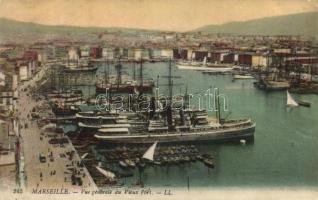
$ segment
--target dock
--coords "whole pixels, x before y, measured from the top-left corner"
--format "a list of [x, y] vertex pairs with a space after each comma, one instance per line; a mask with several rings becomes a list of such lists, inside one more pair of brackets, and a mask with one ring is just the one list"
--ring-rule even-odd
[[[20, 177], [21, 188], [24, 187], [27, 191], [31, 191], [36, 188], [67, 188], [71, 191], [78, 191], [83, 188], [92, 189], [98, 189], [85, 166], [80, 166], [78, 165], [81, 161], [79, 156], [70, 141], [62, 145], [50, 144], [50, 137], [48, 133], [39, 128], [35, 120], [31, 119], [29, 115], [34, 107], [40, 103], [47, 103], [45, 102], [37, 102], [29, 95], [21, 90], [26, 87], [23, 85], [20, 92], [19, 101], [17, 106], [18, 110], [18, 115], [17, 115], [20, 126], [19, 134], [20, 148], [20, 163], [22, 163], [23, 161], [24, 169], [19, 170], [25, 174]], [[75, 184], [72, 180], [72, 173], [69, 168], [73, 168], [76, 172], [76, 176], [81, 180], [81, 184]], [[30, 80], [24, 85], [32, 85], [34, 80]], [[66, 155], [70, 152], [74, 152], [71, 158]], [[56, 135], [56, 138], [63, 137], [65, 136]], [[45, 158], [41, 160], [41, 156]]]

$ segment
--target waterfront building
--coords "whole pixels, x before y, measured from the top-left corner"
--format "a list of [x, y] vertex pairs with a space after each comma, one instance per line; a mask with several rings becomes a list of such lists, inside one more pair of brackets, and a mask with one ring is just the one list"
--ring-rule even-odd
[[91, 47], [90, 50], [90, 57], [95, 58], [101, 58], [102, 56], [103, 49], [100, 47]]
[[[5, 110], [8, 111], [13, 110], [14, 101], [13, 100], [13, 93], [12, 91], [8, 91], [4, 88], [2, 88], [0, 93], [0, 106], [1, 110]], [[3, 87], [2, 85], [1, 87]]]
[[162, 57], [161, 56], [161, 50], [159, 49], [149, 49], [149, 52], [150, 58], [155, 59]]
[[68, 54], [68, 52], [67, 47], [63, 46], [56, 45], [55, 47], [54, 45], [54, 58], [60, 59], [64, 59], [67, 58]]
[[22, 66], [18, 66], [19, 78], [20, 81], [28, 80], [29, 76], [29, 72], [28, 65], [20, 65]]
[[161, 49], [161, 53], [160, 57], [163, 58], [169, 59], [173, 58], [173, 50], [171, 49], [166, 49], [168, 48], [164, 49]]
[[40, 50], [38, 53], [37, 60], [39, 63], [42, 63], [47, 61], [47, 55], [44, 50]]
[[231, 64], [229, 63], [234, 63], [234, 56], [235, 58], [234, 53], [222, 53], [221, 56], [221, 61], [222, 63], [226, 63]]
[[254, 68], [266, 68], [271, 65], [271, 60], [272, 62], [271, 56], [267, 54], [257, 54], [257, 53], [252, 55], [252, 62], [251, 66]]
[[134, 59], [136, 60], [140, 60], [142, 57], [142, 53], [143, 49], [134, 49]]
[[188, 50], [187, 49], [175, 48], [173, 50], [173, 59], [179, 59], [186, 60], [187, 58], [187, 54]]
[[87, 46], [81, 46], [80, 49], [80, 58], [86, 58], [90, 56], [90, 48]]
[[251, 66], [252, 64], [252, 54], [250, 53], [241, 53], [243, 54], [239, 54], [238, 58], [238, 62], [240, 65]]
[[121, 48], [121, 57], [126, 58], [130, 57], [128, 55], [129, 49], [127, 48]]
[[0, 86], [5, 86], [5, 74], [1, 72], [0, 73]]
[[288, 53], [286, 54], [291, 53], [292, 53], [292, 49], [288, 48], [274, 48], [273, 51], [273, 53]]
[[194, 58], [194, 54], [192, 49], [188, 49], [187, 54], [187, 60], [193, 60]]
[[10, 111], [14, 110], [14, 109], [16, 105], [16, 98], [18, 97], [17, 90], [17, 76], [14, 74], [6, 74], [2, 72], [0, 72], [0, 108], [1, 110]]
[[127, 57], [129, 60], [134, 59], [135, 59], [135, 54], [134, 49], [130, 48], [127, 50]]
[[23, 54], [23, 58], [24, 60], [33, 61], [37, 60], [38, 56], [38, 55], [37, 51], [25, 51], [24, 56]]
[[144, 59], [148, 60], [150, 58], [149, 53], [149, 49], [142, 49], [141, 54], [141, 58]]
[[203, 61], [205, 57], [209, 56], [208, 55], [208, 52], [205, 50], [195, 50], [197, 51], [193, 51], [194, 57], [195, 60], [198, 61]]
[[68, 59], [74, 61], [79, 59], [79, 50], [77, 48], [73, 47], [72, 47], [68, 49]]
[[219, 63], [221, 60], [221, 53], [219, 52], [210, 52], [210, 56], [206, 59], [210, 62], [215, 63]]
[[114, 52], [113, 48], [109, 47], [103, 47], [102, 50], [102, 57], [110, 60], [114, 59]]

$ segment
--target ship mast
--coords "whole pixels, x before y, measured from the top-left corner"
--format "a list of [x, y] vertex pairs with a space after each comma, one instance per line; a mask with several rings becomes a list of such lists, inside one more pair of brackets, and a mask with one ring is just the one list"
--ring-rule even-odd
[[118, 63], [115, 67], [117, 72], [117, 81], [116, 79], [117, 85], [117, 90], [122, 82], [121, 78], [121, 74], [122, 66], [120, 62], [120, 58], [118, 61]]
[[140, 61], [140, 87], [142, 90], [143, 82], [143, 71], [142, 58]]
[[185, 94], [185, 102], [183, 106], [183, 109], [185, 109], [189, 108], [189, 100], [188, 89], [188, 85], [186, 85]]
[[214, 99], [215, 99], [215, 103], [214, 101], [215, 106], [216, 118], [218, 123], [221, 123], [221, 112], [220, 108], [219, 95], [219, 90], [218, 88], [214, 88], [215, 94], [216, 95]]
[[172, 92], [173, 94], [172, 87], [173, 87], [172, 74], [171, 59], [169, 61], [169, 66], [168, 83], [168, 89], [169, 93], [168, 100], [167, 111], [166, 115], [167, 113], [167, 119], [169, 131], [170, 130], [174, 129], [173, 128], [172, 119]]
[[221, 121], [221, 112], [220, 107], [219, 94], [219, 88], [217, 91], [217, 105], [218, 109], [217, 107], [218, 113], [218, 120], [220, 124]]
[[170, 58], [169, 63], [169, 68], [168, 83], [169, 99], [169, 104], [171, 104], [172, 98], [173, 90], [172, 86], [173, 87], [172, 73], [171, 60]]
[[136, 81], [136, 64], [134, 60], [133, 65], [133, 80]]
[[[168, 99], [166, 108], [167, 108], [165, 113], [166, 115], [168, 126], [169, 130], [173, 130], [174, 129], [173, 125], [172, 112], [172, 104], [173, 88], [174, 84], [173, 82], [173, 78], [182, 78], [179, 76], [172, 76], [172, 71], [171, 58], [169, 61], [169, 71], [168, 76], [160, 76], [163, 78], [167, 78], [168, 80], [168, 84], [165, 86], [168, 86]], [[177, 85], [179, 85], [178, 83]]]
[[106, 58], [105, 59], [104, 72], [104, 83], [106, 88], [107, 80], [107, 73], [106, 69], [108, 65]]

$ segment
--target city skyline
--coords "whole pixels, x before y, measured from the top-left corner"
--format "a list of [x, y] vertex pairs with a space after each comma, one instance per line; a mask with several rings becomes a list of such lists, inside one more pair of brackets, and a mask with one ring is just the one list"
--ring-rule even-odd
[[118, 1], [110, 0], [106, 1], [96, 0], [91, 1], [81, 0], [76, 1], [72, 0], [62, 1], [63, 0], [43, 1], [33, 0], [21, 1], [15, 0], [11, 1], [5, 0], [0, 0], [0, 17], [21, 21], [50, 25], [66, 25], [88, 27], [117, 27], [147, 29], [174, 31], [189, 31], [207, 25], [213, 24], [217, 25], [235, 21], [246, 21], [260, 18], [292, 14], [306, 12], [313, 12], [318, 10], [318, 0], [290, 0], [282, 1], [274, 0], [262, 1], [241, 0], [243, 1], [226, 0], [222, 1], [218, 0], [200, 0], [196, 1], [186, 0], [182, 1], [178, 0], [172, 2], [165, 0], [154, 1], [134, 0], [128, 1], [116, 0]]

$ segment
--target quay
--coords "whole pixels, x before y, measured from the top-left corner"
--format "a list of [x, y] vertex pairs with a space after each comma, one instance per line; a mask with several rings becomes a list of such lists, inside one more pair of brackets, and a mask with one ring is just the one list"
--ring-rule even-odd
[[[83, 188], [93, 189], [97, 189], [97, 188], [85, 166], [80, 166], [78, 165], [81, 161], [79, 156], [70, 141], [69, 139], [67, 144], [60, 145], [50, 144], [49, 142], [50, 138], [47, 132], [39, 128], [36, 122], [30, 118], [31, 113], [33, 108], [40, 104], [47, 102], [42, 101], [35, 101], [30, 95], [22, 90], [28, 86], [34, 86], [36, 80], [40, 80], [45, 73], [46, 68], [44, 67], [38, 74], [35, 79], [30, 80], [21, 85], [19, 93], [19, 99], [17, 107], [19, 124], [20, 128], [19, 132], [20, 150], [20, 165], [25, 168], [20, 170], [20, 175], [21, 173], [25, 174], [20, 176], [20, 188], [30, 191], [35, 188], [66, 188], [78, 191]], [[69, 172], [70, 168], [74, 169], [81, 180], [81, 184], [75, 185], [71, 178], [73, 172]], [[72, 151], [76, 153], [68, 159], [67, 154]], [[43, 160], [40, 159], [41, 156], [46, 158]]]

